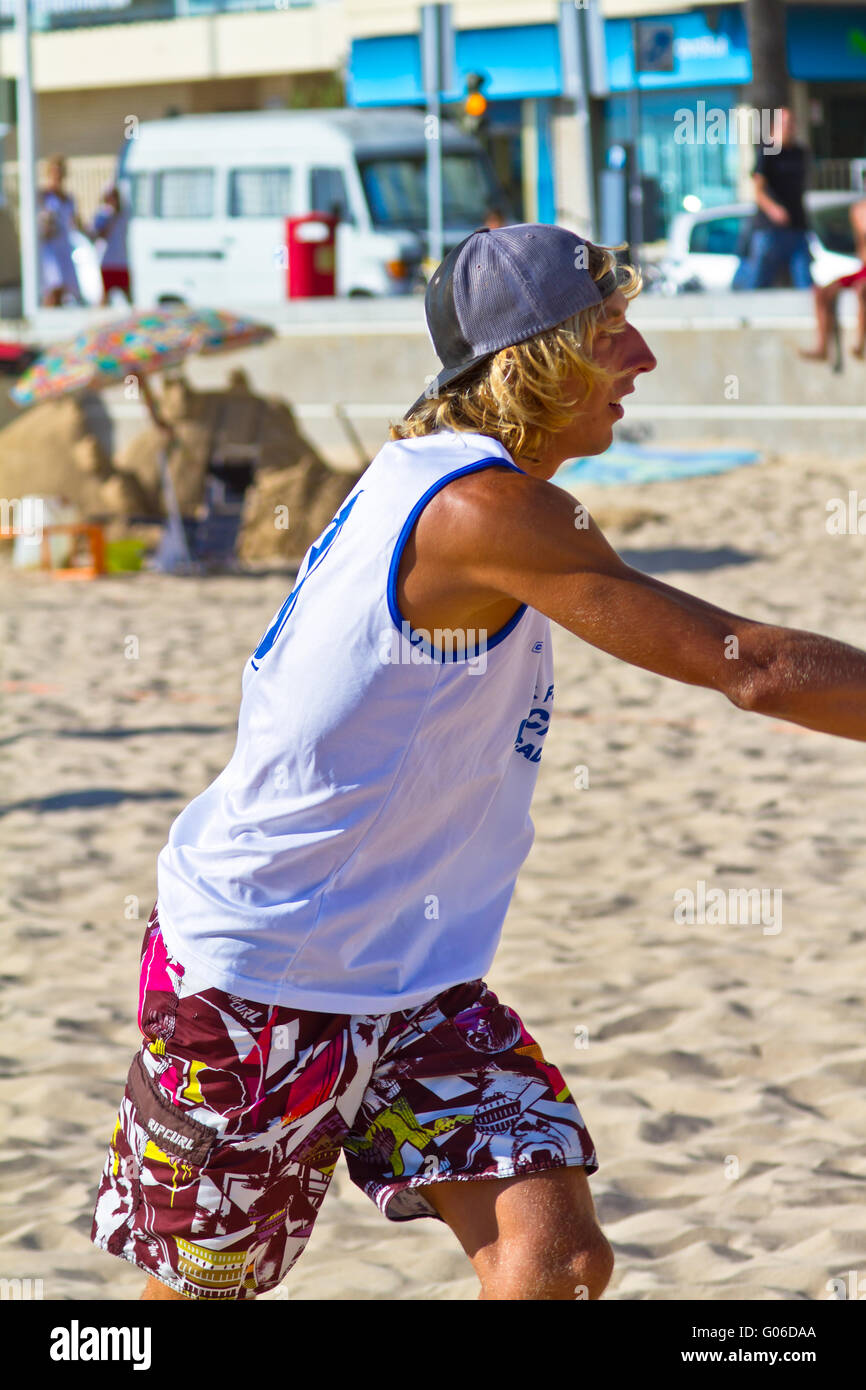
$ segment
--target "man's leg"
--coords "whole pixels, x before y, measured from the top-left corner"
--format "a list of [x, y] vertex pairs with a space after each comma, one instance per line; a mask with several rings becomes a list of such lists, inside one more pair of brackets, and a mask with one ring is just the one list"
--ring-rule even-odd
[[[194, 1301], [188, 1295], [182, 1294], [169, 1287], [153, 1276], [150, 1276], [140, 1297], [140, 1301], [149, 1300], [167, 1300]], [[252, 1300], [239, 1300], [243, 1301], [254, 1301]]]
[[841, 288], [837, 280], [827, 286], [814, 286], [814, 300], [818, 338], [818, 343], [814, 350], [801, 349], [799, 355], [806, 360], [826, 361], [831, 330], [835, 320], [836, 304]]
[[549, 1169], [513, 1178], [431, 1183], [423, 1194], [456, 1235], [481, 1281], [481, 1300], [552, 1300], [599, 1299], [608, 1283], [614, 1264], [612, 1248], [598, 1225], [588, 1180], [580, 1166]]
[[762, 230], [755, 233], [752, 240], [751, 255], [754, 261], [754, 267], [750, 280], [750, 288], [755, 289], [773, 288], [780, 264], [778, 231]]
[[612, 1272], [613, 1251], [598, 1225], [587, 1178], [598, 1169], [595, 1145], [565, 1079], [513, 1009], [502, 1003], [482, 980], [452, 987], [397, 1022], [343, 1147], [351, 1180], [394, 1222], [433, 1215], [451, 1227], [478, 1275], [483, 1300], [568, 1300], [601, 1297]]
[[859, 359], [863, 358], [866, 351], [866, 280], [857, 283], [855, 289], [858, 307], [857, 336], [852, 352], [853, 356]]
[[734, 275], [731, 286], [732, 291], [746, 291], [754, 288], [756, 265], [751, 249], [741, 258]]
[[190, 1301], [187, 1296], [176, 1291], [160, 1281], [153, 1276], [149, 1276], [147, 1283], [140, 1297], [141, 1300], [171, 1300]]
[[[279, 1284], [303, 1251], [329, 1184], [346, 1125], [335, 1104], [340, 1091], [355, 1082], [362, 1092], [379, 1054], [375, 1031], [356, 1037], [349, 1018], [254, 1003], [204, 985], [167, 952], [154, 909], [143, 940], [139, 1020], [144, 1042], [133, 1062], [110, 1141], [95, 1206], [91, 1238], [96, 1247], [132, 1262], [150, 1277], [141, 1295], [143, 1300], [206, 1299], [249, 1301]], [[311, 1056], [334, 1062], [326, 1089], [320, 1074], [308, 1079], [305, 1062]], [[319, 1123], [310, 1131], [310, 1095], [318, 1107]]]
[[807, 235], [803, 232], [791, 232], [790, 237], [790, 247], [788, 251], [788, 263], [792, 286], [801, 289], [811, 289], [813, 285], [811, 270], [811, 255]]

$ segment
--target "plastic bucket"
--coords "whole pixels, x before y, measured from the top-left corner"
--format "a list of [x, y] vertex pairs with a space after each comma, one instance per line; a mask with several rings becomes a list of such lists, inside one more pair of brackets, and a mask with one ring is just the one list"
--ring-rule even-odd
[[146, 546], [145, 542], [138, 539], [126, 538], [106, 542], [105, 551], [106, 573], [136, 572], [141, 570]]

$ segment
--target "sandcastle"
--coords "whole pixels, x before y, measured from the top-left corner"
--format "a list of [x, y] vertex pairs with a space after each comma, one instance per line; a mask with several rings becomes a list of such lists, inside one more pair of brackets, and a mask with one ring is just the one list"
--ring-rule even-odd
[[[160, 399], [161, 412], [172, 427], [176, 442], [169, 459], [169, 470], [183, 517], [202, 516], [210, 467], [217, 465], [249, 465], [252, 480], [245, 493], [236, 547], [237, 559], [254, 565], [269, 562], [297, 564], [336, 511], [360, 474], [331, 469], [299, 430], [291, 408], [281, 400], [254, 395], [243, 371], [234, 371], [225, 390], [197, 392], [180, 375], [167, 380]], [[161, 433], [154, 424], [146, 427], [112, 460], [89, 428], [86, 408], [79, 397], [68, 396], [30, 408], [0, 431], [0, 494], [10, 498], [31, 495], [60, 498], [75, 507], [81, 520], [101, 521], [112, 538], [129, 534], [131, 523], [158, 523], [166, 514], [160, 484]]]

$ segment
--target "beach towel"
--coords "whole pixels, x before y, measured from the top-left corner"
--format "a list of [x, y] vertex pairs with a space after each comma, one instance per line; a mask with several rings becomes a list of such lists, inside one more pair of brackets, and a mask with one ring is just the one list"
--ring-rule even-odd
[[572, 491], [588, 482], [605, 486], [663, 481], [700, 475], [716, 474], [759, 461], [760, 453], [752, 450], [720, 449], [701, 450], [666, 448], [648, 448], [642, 444], [614, 444], [605, 454], [568, 461], [556, 474], [555, 483]]

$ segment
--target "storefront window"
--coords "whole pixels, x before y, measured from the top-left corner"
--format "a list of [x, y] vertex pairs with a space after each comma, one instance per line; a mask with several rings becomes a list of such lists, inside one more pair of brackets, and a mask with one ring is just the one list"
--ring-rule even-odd
[[[728, 114], [736, 109], [738, 97], [734, 88], [710, 88], [701, 90], [641, 92], [639, 112], [639, 158], [642, 175], [657, 182], [661, 218], [666, 232], [674, 215], [684, 210], [684, 198], [697, 198], [703, 208], [736, 201], [741, 152], [736, 142], [739, 124]], [[604, 140], [605, 150], [616, 143], [629, 147], [632, 127], [631, 93], [611, 97], [605, 104]], [[723, 124], [711, 113], [724, 112], [726, 143], [716, 142]]]

